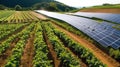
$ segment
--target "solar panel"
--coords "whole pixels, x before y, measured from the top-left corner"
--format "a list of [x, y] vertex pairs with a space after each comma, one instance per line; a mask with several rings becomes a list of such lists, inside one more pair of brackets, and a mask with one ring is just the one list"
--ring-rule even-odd
[[62, 20], [73, 26], [78, 29], [85, 33], [92, 38], [101, 44], [102, 46], [107, 47], [109, 46], [115, 48], [113, 49], [118, 49], [120, 46], [120, 37], [119, 33], [120, 35], [120, 30], [118, 30], [112, 27], [116, 25], [114, 24], [106, 22], [100, 23], [99, 23], [96, 21], [89, 19], [80, 17], [74, 16], [64, 14], [54, 13], [56, 12], [41, 11], [38, 10], [37, 12], [41, 13], [47, 16], [61, 20]]
[[106, 13], [98, 13], [86, 12], [77, 12], [75, 13], [71, 13], [74, 15], [83, 16], [92, 18], [93, 17], [94, 17], [106, 20], [118, 23], [120, 23], [120, 14], [116, 14]]

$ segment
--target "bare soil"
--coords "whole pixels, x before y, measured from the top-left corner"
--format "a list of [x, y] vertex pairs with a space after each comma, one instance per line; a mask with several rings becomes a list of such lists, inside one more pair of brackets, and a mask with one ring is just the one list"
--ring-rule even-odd
[[54, 67], [59, 67], [60, 65], [60, 61], [57, 57], [57, 56], [56, 52], [55, 52], [53, 47], [49, 40], [48, 39], [46, 34], [45, 31], [43, 32], [45, 40], [47, 45], [52, 58], [54, 62]]
[[89, 8], [87, 9], [83, 9], [79, 11], [82, 12], [88, 12], [101, 13], [113, 13], [120, 14], [120, 9], [115, 8], [113, 9], [107, 8], [109, 9], [101, 9], [93, 8]]
[[101, 60], [101, 62], [102, 62], [108, 66], [109, 67], [120, 67], [120, 64], [115, 60], [109, 56], [101, 50], [98, 48], [93, 44], [89, 42], [83, 38], [82, 38], [79, 36], [68, 31], [61, 27], [57, 25], [53, 24], [55, 27], [63, 31], [64, 32], [73, 39], [79, 43], [83, 46], [89, 49], [97, 58]]
[[44, 20], [48, 19], [46, 17], [42, 15], [35, 12], [31, 12], [31, 13], [40, 19]]
[[32, 60], [33, 62], [34, 52], [34, 44], [33, 46], [34, 42], [35, 35], [33, 34], [32, 33], [26, 44], [24, 49], [23, 56], [21, 58], [20, 67], [32, 67], [33, 65]]
[[5, 67], [3, 66], [7, 63], [7, 59], [12, 55], [12, 50], [15, 46], [16, 44], [19, 40], [19, 38], [17, 38], [9, 45], [11, 46], [7, 49], [6, 49], [5, 53], [4, 51], [2, 55], [0, 55], [0, 67]]

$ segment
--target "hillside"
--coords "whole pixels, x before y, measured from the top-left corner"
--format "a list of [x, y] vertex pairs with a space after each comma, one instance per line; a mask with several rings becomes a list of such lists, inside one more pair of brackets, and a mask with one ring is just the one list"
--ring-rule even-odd
[[42, 9], [52, 11], [70, 11], [76, 9], [76, 8], [68, 6], [62, 3], [54, 1], [55, 2], [46, 2], [38, 3], [32, 6], [32, 7], [34, 10], [38, 9]]
[[102, 4], [104, 5], [90, 7], [88, 8], [83, 8], [79, 10], [82, 12], [94, 12], [107, 13], [120, 13], [120, 4]]
[[[17, 5], [20, 5], [22, 8], [27, 9], [32, 9], [36, 10], [41, 9], [52, 11], [68, 11], [76, 9], [72, 7], [70, 7], [62, 3], [52, 0], [0, 0], [0, 4], [2, 7], [0, 7], [0, 9], [7, 9], [5, 7], [13, 8]], [[2, 6], [2, 5], [3, 5], [4, 6]]]
[[19, 5], [23, 7], [30, 7], [35, 4], [37, 3], [44, 2], [51, 2], [55, 0], [0, 0], [0, 4], [1, 4], [8, 7], [16, 7], [14, 6]]

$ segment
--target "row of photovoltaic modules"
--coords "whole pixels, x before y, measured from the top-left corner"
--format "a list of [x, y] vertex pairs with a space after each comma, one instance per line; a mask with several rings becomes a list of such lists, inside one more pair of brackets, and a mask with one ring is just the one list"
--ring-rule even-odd
[[118, 49], [120, 46], [120, 34], [119, 36], [120, 32], [120, 31], [116, 29], [113, 28], [114, 24], [108, 23], [109, 22], [98, 23], [98, 22], [93, 20], [80, 17], [67, 15], [65, 14], [61, 14], [53, 12], [44, 11], [42, 10], [38, 10], [37, 12], [53, 18], [54, 18], [65, 21], [66, 22], [80, 30], [85, 33], [92, 38], [101, 44], [102, 46], [107, 47], [109, 46], [115, 48], [113, 49]]
[[96, 13], [84, 12], [75, 12], [77, 13], [73, 13], [73, 15], [83, 16], [91, 18], [93, 17], [100, 18], [101, 19], [110, 21], [115, 22], [120, 24], [120, 14], [116, 14], [106, 13]]

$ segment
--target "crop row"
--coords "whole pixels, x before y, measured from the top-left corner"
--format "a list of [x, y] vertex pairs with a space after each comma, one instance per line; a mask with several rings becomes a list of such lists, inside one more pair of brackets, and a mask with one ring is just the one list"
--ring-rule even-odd
[[10, 34], [11, 34], [16, 31], [23, 26], [27, 24], [9, 24], [3, 25], [4, 24], [0, 25], [0, 41], [2, 39]]
[[[90, 42], [95, 44], [96, 45], [101, 45], [99, 44], [94, 40], [92, 39], [88, 36], [82, 32], [70, 25], [62, 21], [57, 22], [59, 21], [58, 20], [56, 21], [57, 20], [52, 20], [53, 23], [59, 25], [61, 27], [62, 27], [67, 30], [75, 34], [77, 34], [77, 35], [82, 37], [83, 38], [84, 38]], [[108, 56], [109, 55], [120, 62], [119, 59], [120, 61], [120, 49], [116, 49], [118, 50], [111, 48], [106, 48], [103, 50], [107, 51]], [[102, 48], [101, 48], [99, 49], [104, 49]]]
[[76, 42], [64, 33], [59, 30], [55, 28], [50, 24], [48, 25], [53, 29], [55, 34], [65, 43], [67, 47], [68, 47], [76, 54], [85, 61], [86, 65], [87, 63], [89, 67], [105, 67], [105, 65], [93, 55], [93, 53], [89, 51], [89, 50], [82, 46], [78, 43]]
[[15, 11], [0, 11], [0, 22], [4, 21], [6, 19], [11, 15], [15, 13]]
[[54, 61], [48, 59], [48, 49], [46, 43], [44, 42], [43, 33], [42, 34], [43, 31], [40, 23], [38, 23], [37, 26], [36, 31], [34, 44], [35, 50], [35, 56], [33, 62], [34, 66], [33, 64], [33, 67], [49, 67], [47, 66], [52, 67], [54, 66], [50, 63]]
[[19, 36], [20, 38], [20, 39], [17, 44], [16, 44], [14, 49], [12, 49], [12, 55], [8, 58], [7, 63], [5, 66], [6, 67], [19, 67], [20, 61], [23, 51], [24, 47], [29, 36], [29, 35], [34, 27], [34, 24], [33, 23], [25, 29], [20, 33], [16, 36]]
[[69, 31], [85, 39], [88, 41], [92, 42], [93, 44], [94, 40], [92, 39], [84, 33], [78, 29], [74, 27], [69, 24], [62, 21], [55, 20], [51, 20], [53, 23]]
[[[9, 25], [0, 25], [1, 26], [0, 29], [1, 30], [0, 33], [1, 33], [0, 38], [1, 39], [5, 37], [9, 34], [10, 34], [15, 31], [22, 26], [26, 24], [20, 24], [22, 25], [16, 24], [11, 25], [7, 24]], [[1, 43], [0, 48], [0, 56], [2, 53], [3, 52], [9, 47], [10, 47], [10, 44], [18, 35], [19, 37], [18, 33], [17, 35], [13, 35], [11, 36], [6, 40]], [[16, 27], [16, 25], [17, 25], [17, 26]], [[7, 32], [7, 33], [6, 34], [6, 32]]]
[[31, 12], [33, 11], [0, 11], [0, 23], [14, 23], [25, 22], [38, 21], [40, 20]]
[[53, 30], [48, 26], [50, 25], [46, 23], [42, 24], [44, 25], [45, 30], [48, 37], [48, 38], [53, 46], [58, 58], [61, 60], [60, 64], [64, 67], [80, 67], [80, 64], [78, 59], [76, 58], [78, 57], [76, 57], [69, 51], [64, 47], [62, 43], [59, 39], [54, 33]]
[[5, 20], [6, 21], [9, 23], [13, 23], [26, 22], [34, 21], [38, 21], [39, 19], [30, 12], [32, 11], [16, 11], [16, 12]]

